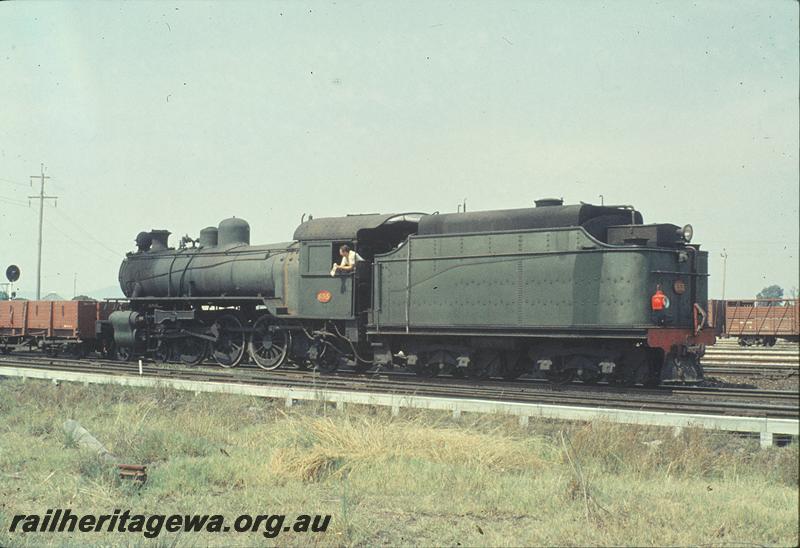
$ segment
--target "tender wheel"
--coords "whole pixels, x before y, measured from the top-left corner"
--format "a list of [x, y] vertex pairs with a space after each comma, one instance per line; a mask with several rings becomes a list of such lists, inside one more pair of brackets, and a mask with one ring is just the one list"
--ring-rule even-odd
[[[644, 387], [649, 388], [657, 388], [660, 384], [660, 367], [651, 364], [647, 371], [647, 375], [643, 383]], [[700, 376], [702, 379], [702, 374]]]
[[246, 340], [243, 323], [237, 315], [233, 314], [224, 314], [218, 318], [212, 327], [212, 332], [216, 331], [217, 337], [217, 341], [212, 344], [212, 354], [215, 361], [224, 368], [231, 368], [237, 366], [241, 361], [244, 355]]
[[437, 376], [443, 368], [445, 363], [443, 353], [441, 352], [435, 352], [427, 356], [420, 356], [420, 359], [414, 367], [414, 371], [417, 376], [425, 378], [432, 378]]
[[482, 349], [476, 353], [467, 370], [469, 378], [477, 380], [484, 380], [488, 379], [492, 376], [500, 374], [505, 371], [505, 360], [501, 351], [489, 349]]
[[178, 342], [175, 352], [179, 360], [184, 364], [192, 366], [200, 364], [206, 357], [208, 353], [208, 341], [194, 337], [186, 337]]
[[521, 353], [517, 352], [508, 352], [505, 357], [502, 375], [505, 380], [515, 380], [526, 372], [527, 364]]
[[595, 385], [602, 379], [602, 375], [596, 371], [592, 370], [584, 370], [580, 377], [581, 382], [586, 385]]
[[271, 318], [267, 316], [261, 316], [254, 325], [248, 346], [249, 353], [258, 367], [267, 370], [275, 370], [285, 363], [291, 342], [291, 336], [289, 331], [285, 329], [276, 329], [275, 324], [271, 325]]
[[572, 382], [575, 377], [575, 370], [566, 367], [566, 360], [560, 356], [552, 358], [552, 369], [546, 372], [545, 376], [552, 384], [559, 385], [563, 385]]
[[583, 355], [573, 355], [565, 359], [565, 369], [573, 371], [576, 378], [586, 385], [593, 385], [598, 383], [602, 376], [598, 359]]
[[569, 383], [573, 381], [575, 377], [575, 372], [572, 370], [564, 370], [560, 371], [548, 372], [545, 377], [552, 383], [556, 385], [561, 385]]

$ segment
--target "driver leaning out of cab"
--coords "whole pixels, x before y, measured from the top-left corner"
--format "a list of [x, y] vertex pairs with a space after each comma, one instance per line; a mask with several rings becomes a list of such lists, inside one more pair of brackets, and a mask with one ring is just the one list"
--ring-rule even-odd
[[364, 260], [356, 251], [351, 249], [348, 245], [345, 244], [339, 247], [339, 255], [341, 256], [341, 260], [339, 264], [334, 263], [331, 272], [331, 276], [334, 276], [338, 273], [348, 273], [354, 271], [357, 262]]

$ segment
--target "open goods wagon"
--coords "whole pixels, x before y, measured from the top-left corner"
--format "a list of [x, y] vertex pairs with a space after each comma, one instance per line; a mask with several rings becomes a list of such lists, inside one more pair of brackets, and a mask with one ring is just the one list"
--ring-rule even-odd
[[779, 338], [795, 343], [800, 340], [800, 302], [796, 299], [758, 299], [740, 300], [713, 300], [709, 302], [709, 321], [721, 336], [738, 338], [739, 344], [743, 346], [759, 345], [766, 346], [773, 346]]
[[84, 300], [62, 301], [32, 301], [10, 300], [0, 302], [0, 350], [6, 353], [16, 349], [30, 348], [38, 348], [52, 355], [65, 352], [81, 356], [91, 351], [103, 351], [101, 340], [97, 337], [96, 328], [99, 320], [107, 320], [109, 315], [120, 306], [115, 303]]

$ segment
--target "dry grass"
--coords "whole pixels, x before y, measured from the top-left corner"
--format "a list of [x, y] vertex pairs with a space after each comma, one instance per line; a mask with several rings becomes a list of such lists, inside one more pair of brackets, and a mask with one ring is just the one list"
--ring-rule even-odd
[[299, 417], [288, 423], [287, 432], [290, 443], [275, 450], [269, 466], [276, 477], [309, 481], [319, 480], [330, 474], [343, 475], [366, 465], [373, 466], [396, 460], [423, 460], [430, 463], [457, 465], [472, 467], [484, 467], [502, 472], [511, 471], [530, 471], [539, 469], [545, 464], [540, 455], [539, 441], [534, 438], [523, 439], [505, 438], [453, 428], [429, 428], [420, 419], [400, 424], [372, 418], [346, 416], [342, 418]]
[[[115, 507], [148, 513], [221, 513], [231, 518], [243, 513], [331, 513], [333, 517], [329, 531], [320, 535], [283, 534], [270, 542], [285, 545], [591, 545], [798, 544], [798, 446], [760, 450], [756, 439], [689, 429], [674, 437], [671, 430], [541, 421], [521, 429], [512, 417], [465, 415], [458, 421], [437, 412], [405, 412], [398, 418], [381, 409], [349, 407], [343, 413], [322, 405], [306, 404], [288, 410], [266, 400], [211, 394], [196, 395], [160, 389], [148, 390], [0, 380], [0, 545], [140, 544], [143, 539], [135, 535], [8, 535], [9, 516], [64, 506], [80, 512], [108, 512]], [[66, 439], [60, 428], [66, 418], [76, 418], [122, 460], [149, 465], [150, 478], [143, 488], [118, 480], [110, 470]], [[173, 546], [251, 544], [265, 541], [258, 535], [163, 534], [157, 544]]]

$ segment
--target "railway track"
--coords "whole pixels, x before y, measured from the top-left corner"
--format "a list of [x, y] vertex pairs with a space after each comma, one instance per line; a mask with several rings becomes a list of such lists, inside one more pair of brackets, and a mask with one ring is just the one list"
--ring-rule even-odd
[[705, 372], [711, 374], [739, 376], [771, 376], [788, 378], [800, 375], [800, 349], [797, 345], [786, 343], [773, 347], [742, 347], [729, 341], [723, 341], [707, 349], [705, 355], [701, 361]]
[[[344, 371], [323, 375], [310, 371], [286, 369], [267, 372], [252, 366], [227, 369], [143, 363], [141, 369], [142, 376], [161, 378], [174, 378], [243, 384], [268, 385], [319, 390], [342, 390], [423, 396], [562, 405], [655, 411], [782, 418], [798, 418], [798, 392], [693, 386], [651, 389], [573, 384], [558, 387], [535, 379], [524, 379], [513, 382], [494, 380], [478, 385], [471, 381], [446, 377], [421, 380], [416, 376], [400, 372], [365, 374]], [[139, 364], [103, 360], [76, 360], [35, 356], [2, 356], [0, 360], [0, 376], [3, 366], [128, 376], [140, 374]]]
[[800, 371], [796, 368], [780, 366], [704, 366], [703, 369], [706, 374], [728, 375], [735, 376], [750, 376], [754, 377], [761, 376], [765, 376], [781, 378], [788, 378], [800, 376]]

